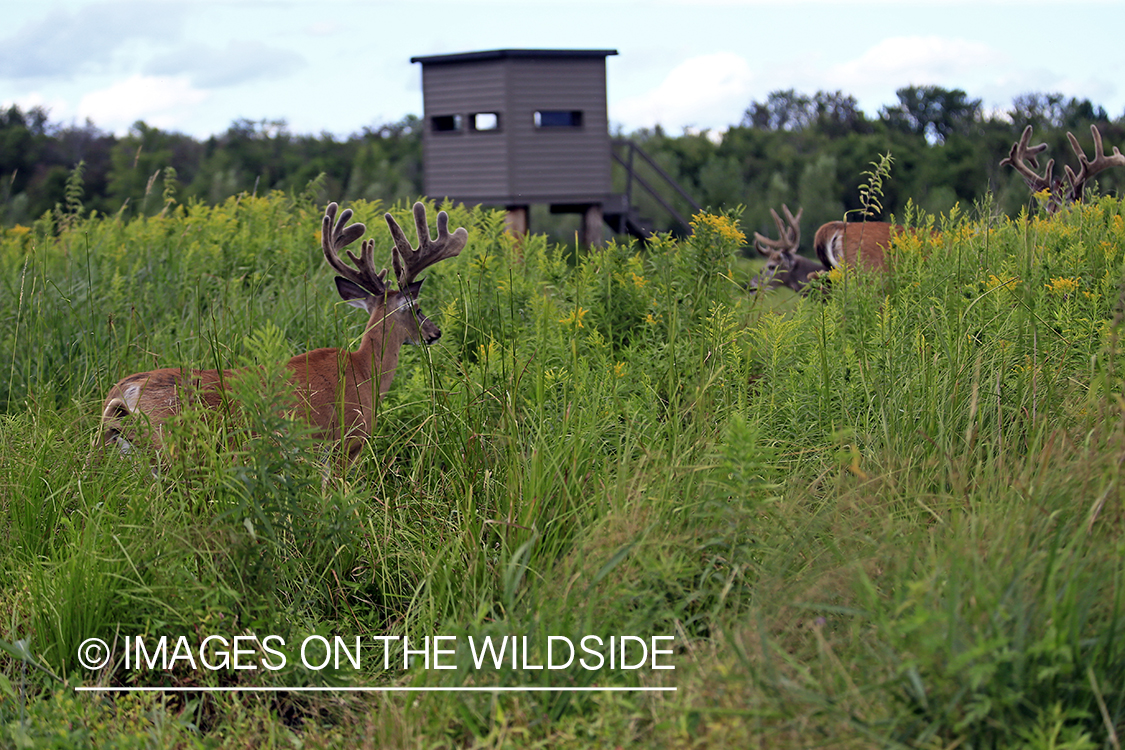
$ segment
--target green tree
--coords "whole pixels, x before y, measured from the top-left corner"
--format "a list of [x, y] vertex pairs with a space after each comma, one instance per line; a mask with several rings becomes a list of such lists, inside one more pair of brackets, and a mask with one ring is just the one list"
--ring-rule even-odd
[[932, 142], [942, 143], [954, 133], [968, 134], [981, 117], [981, 99], [971, 100], [962, 89], [947, 89], [936, 86], [911, 86], [897, 90], [898, 105], [884, 109], [883, 118], [891, 127], [925, 137]]
[[1109, 118], [1104, 108], [1096, 105], [1086, 99], [1067, 98], [1059, 93], [1026, 93], [1014, 97], [1010, 116], [1013, 122], [1053, 128], [1074, 128], [1093, 121], [1107, 122]]
[[860, 133], [869, 134], [873, 132], [873, 127], [859, 108], [858, 103], [854, 96], [846, 95], [840, 91], [830, 92], [818, 91], [813, 98], [812, 105], [815, 111], [815, 127], [821, 133], [831, 138], [839, 138], [851, 133]]
[[816, 121], [816, 110], [813, 99], [792, 89], [775, 91], [769, 94], [765, 102], [752, 102], [744, 114], [741, 125], [748, 127], [771, 131], [797, 131], [805, 129]]
[[805, 211], [803, 218], [805, 226], [802, 230], [802, 236], [806, 238], [805, 247], [811, 247], [812, 234], [808, 233], [826, 222], [843, 218], [844, 210], [843, 202], [839, 199], [840, 183], [837, 174], [837, 160], [835, 156], [825, 153], [815, 157], [803, 166], [797, 189], [797, 202]]
[[419, 119], [412, 115], [397, 122], [366, 128], [351, 140], [356, 155], [352, 158], [344, 195], [348, 200], [361, 198], [391, 203], [404, 197], [421, 195], [423, 191], [421, 165], [422, 161], [421, 128]]
[[[160, 210], [163, 206], [159, 194], [161, 187], [157, 182], [160, 172], [168, 167], [172, 167], [182, 182], [188, 182], [199, 169], [200, 145], [187, 135], [165, 132], [139, 121], [130, 128], [129, 134], [115, 145], [112, 152], [108, 183], [109, 196], [119, 206], [133, 212], [150, 212]], [[154, 189], [158, 195], [152, 197]]]
[[44, 201], [36, 193], [42, 191], [45, 174], [48, 165], [44, 163], [44, 156], [49, 137], [47, 126], [47, 112], [41, 108], [33, 108], [25, 112], [15, 105], [5, 109], [0, 108], [0, 200], [2, 200], [5, 222], [25, 221], [31, 216], [37, 216], [54, 204], [48, 200]]

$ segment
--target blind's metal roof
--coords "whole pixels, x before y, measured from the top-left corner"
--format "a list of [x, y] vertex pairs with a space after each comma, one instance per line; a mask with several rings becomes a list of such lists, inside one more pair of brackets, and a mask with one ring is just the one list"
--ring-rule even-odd
[[618, 54], [617, 50], [607, 49], [598, 50], [586, 49], [499, 49], [494, 50], [426, 56], [416, 56], [411, 58], [411, 63], [434, 64], [445, 64], [513, 58], [533, 59], [556, 58], [580, 59], [612, 56]]

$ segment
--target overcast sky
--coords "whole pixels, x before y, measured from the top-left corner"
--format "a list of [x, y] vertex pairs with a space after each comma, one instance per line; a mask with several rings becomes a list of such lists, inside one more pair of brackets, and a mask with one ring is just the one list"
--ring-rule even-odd
[[54, 123], [93, 121], [100, 128], [122, 134], [136, 121], [201, 137], [224, 131], [236, 118], [285, 120], [292, 132], [346, 134], [421, 112], [421, 66], [409, 62], [415, 56], [505, 48], [616, 49], [620, 55], [606, 59], [610, 122], [628, 131], [660, 124], [675, 134], [687, 127], [722, 131], [739, 121], [748, 104], [780, 89], [843, 91], [856, 97], [868, 116], [896, 102], [895, 89], [914, 84], [960, 88], [989, 107], [1006, 109], [1015, 95], [1033, 91], [1092, 99], [1116, 118], [1125, 113], [1125, 2], [1033, 2], [773, 2], [745, 0], [601, 0], [592, 3], [539, 0], [475, 0], [368, 2], [341, 0], [0, 0], [0, 104], [47, 108]]

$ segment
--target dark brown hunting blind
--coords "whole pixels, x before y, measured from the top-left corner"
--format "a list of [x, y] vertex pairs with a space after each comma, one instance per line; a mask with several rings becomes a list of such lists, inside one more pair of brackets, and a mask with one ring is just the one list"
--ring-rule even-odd
[[583, 213], [583, 239], [589, 242], [599, 242], [604, 209], [611, 203], [611, 144], [609, 135], [606, 90], [606, 57], [617, 54], [616, 50], [568, 50], [508, 49], [411, 58], [422, 65], [424, 117], [424, 178], [426, 194], [466, 203], [506, 206], [511, 230], [526, 233], [528, 205], [549, 204], [553, 212]]

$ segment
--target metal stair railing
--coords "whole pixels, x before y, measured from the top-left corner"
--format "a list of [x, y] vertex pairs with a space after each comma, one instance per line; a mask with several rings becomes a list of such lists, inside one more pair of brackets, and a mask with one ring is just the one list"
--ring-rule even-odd
[[[634, 163], [636, 154], [662, 179], [664, 184], [672, 189], [697, 212], [702, 210], [701, 206], [649, 155], [636, 143], [623, 139], [614, 139], [611, 144], [612, 157], [626, 170], [625, 202], [627, 210], [633, 210], [633, 186], [634, 182], [646, 191], [665, 210], [690, 233], [690, 222], [681, 215], [648, 180], [638, 174]], [[623, 148], [627, 150], [627, 156], [623, 157], [617, 152]]]

